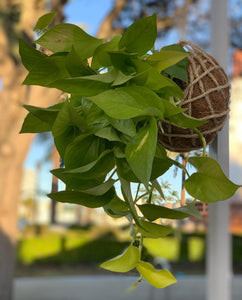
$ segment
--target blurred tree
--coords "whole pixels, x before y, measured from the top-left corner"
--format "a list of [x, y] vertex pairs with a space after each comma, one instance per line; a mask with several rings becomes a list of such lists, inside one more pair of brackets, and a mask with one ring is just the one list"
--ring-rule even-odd
[[26, 75], [26, 69], [22, 66], [18, 52], [18, 38], [21, 37], [27, 42], [31, 44], [33, 40], [33, 28], [38, 18], [48, 10], [54, 10], [58, 12], [56, 20], [63, 21], [62, 9], [67, 0], [58, 0], [52, 1], [36, 0], [32, 1], [26, 0], [0, 0], [0, 77], [1, 81], [0, 102], [0, 118], [1, 122], [0, 131], [0, 189], [1, 193], [0, 206], [0, 300], [9, 300], [12, 296], [12, 280], [14, 272], [14, 267], [15, 247], [17, 231], [17, 206], [20, 194], [20, 190], [22, 170], [22, 166], [30, 145], [33, 138], [32, 134], [19, 135], [20, 128], [26, 113], [22, 107], [23, 102], [32, 105], [47, 106], [56, 101], [60, 94], [57, 90], [40, 87], [29, 87], [21, 85], [23, 80]]
[[[172, 1], [168, 0], [116, 0], [112, 9], [102, 23], [98, 32], [99, 37], [110, 37], [118, 33], [122, 33], [134, 20], [156, 13], [157, 15], [158, 36], [164, 39], [169, 35], [167, 34], [175, 33], [178, 39], [186, 39], [198, 44], [205, 49], [208, 48], [210, 40], [210, 4], [211, 0], [176, 0]], [[242, 41], [241, 37], [242, 31], [242, 12], [241, 8], [242, 4], [242, 0], [228, 0], [230, 24], [230, 40], [232, 48], [238, 48], [242, 49]]]

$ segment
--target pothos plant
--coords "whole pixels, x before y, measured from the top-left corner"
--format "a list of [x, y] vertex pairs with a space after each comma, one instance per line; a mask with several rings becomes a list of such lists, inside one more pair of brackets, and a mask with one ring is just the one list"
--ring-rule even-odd
[[[159, 219], [182, 219], [191, 215], [200, 217], [195, 205], [196, 199], [206, 202], [213, 202], [228, 199], [239, 188], [225, 176], [218, 163], [205, 155], [205, 142], [198, 129], [205, 121], [189, 117], [179, 105], [184, 93], [172, 78], [187, 82], [187, 52], [179, 45], [166, 46], [157, 51], [153, 48], [157, 35], [156, 16], [154, 15], [136, 21], [121, 35], [117, 35], [109, 40], [98, 39], [89, 35], [76, 25], [70, 24], [61, 24], [48, 28], [56, 13], [48, 13], [39, 19], [34, 29], [39, 37], [35, 42], [38, 47], [34, 48], [23, 40], [19, 41], [21, 58], [24, 66], [29, 72], [23, 83], [27, 85], [38, 85], [62, 90], [65, 98], [47, 108], [24, 105], [29, 112], [22, 126], [21, 133], [35, 133], [51, 131], [62, 162], [61, 167], [50, 172], [65, 183], [67, 189], [47, 195], [52, 199], [60, 202], [73, 203], [92, 208], [102, 207], [109, 216], [116, 218], [126, 217], [129, 221], [132, 240], [129, 247], [120, 255], [101, 264], [103, 268], [117, 272], [128, 272], [135, 267], [140, 274], [139, 283], [143, 277], [152, 285], [158, 288], [162, 288], [174, 283], [176, 279], [167, 269], [156, 270], [153, 265], [141, 259], [141, 253], [144, 238], [157, 238], [164, 237], [171, 233], [171, 227], [160, 224]], [[169, 157], [165, 148], [157, 142], [158, 129], [162, 131], [162, 124], [164, 120], [178, 127], [194, 129], [200, 137], [203, 144], [204, 152], [202, 157], [191, 156], [188, 161], [198, 170], [191, 175], [185, 168], [187, 178], [184, 184], [187, 191], [195, 200], [180, 208], [170, 209], [156, 202], [152, 195], [155, 190], [160, 194], [161, 199], [166, 200], [158, 180], [173, 164], [184, 170], [183, 165]], [[139, 201], [143, 194], [147, 195], [145, 203]], [[117, 191], [117, 185], [120, 185], [121, 195]], [[46, 55], [43, 48], [52, 54]]]

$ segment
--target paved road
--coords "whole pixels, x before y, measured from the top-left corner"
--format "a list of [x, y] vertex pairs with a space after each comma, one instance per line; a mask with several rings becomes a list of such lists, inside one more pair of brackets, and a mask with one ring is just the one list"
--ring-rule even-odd
[[[190, 299], [201, 300], [205, 300], [206, 281], [204, 276], [185, 276], [177, 278], [179, 282], [165, 289], [157, 289], [153, 288], [145, 281], [141, 283], [137, 289], [131, 292], [127, 292], [126, 289], [132, 285], [137, 278], [134, 277], [98, 275], [100, 276], [77, 276], [55, 277], [29, 278], [19, 278], [15, 280], [14, 296], [14, 300], [129, 300], [133, 299], [146, 300], [185, 300]], [[242, 276], [237, 276], [233, 278], [233, 296], [232, 300], [242, 300]]]

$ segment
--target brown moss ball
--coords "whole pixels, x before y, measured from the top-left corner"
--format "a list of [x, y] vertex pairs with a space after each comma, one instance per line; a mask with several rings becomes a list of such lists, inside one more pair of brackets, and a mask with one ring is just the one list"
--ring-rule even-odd
[[[184, 94], [184, 99], [181, 100], [181, 107], [187, 108], [186, 114], [199, 119], [206, 120], [207, 123], [198, 128], [205, 138], [207, 144], [210, 144], [214, 139], [218, 131], [221, 130], [225, 122], [229, 111], [230, 85], [226, 74], [223, 69], [214, 58], [205, 52], [199, 47], [187, 42], [179, 42], [189, 53], [187, 69], [188, 73], [188, 85], [184, 82], [177, 82], [183, 90]], [[192, 150], [200, 149], [202, 146], [198, 135], [191, 129], [185, 129], [176, 127], [163, 121], [162, 125], [164, 132], [159, 131], [158, 138], [158, 142], [163, 145], [166, 149], [176, 152], [188, 152]]]

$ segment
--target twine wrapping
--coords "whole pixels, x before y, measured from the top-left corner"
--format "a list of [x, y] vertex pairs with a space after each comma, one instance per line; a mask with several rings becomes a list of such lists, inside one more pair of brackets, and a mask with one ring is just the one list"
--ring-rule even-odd
[[[227, 75], [215, 59], [199, 47], [187, 41], [181, 41], [179, 44], [185, 48], [190, 54], [188, 58], [187, 73], [188, 71], [188, 84], [179, 80], [175, 80], [183, 90], [184, 94], [184, 99], [181, 100], [181, 107], [188, 110], [184, 112], [192, 117], [207, 121], [208, 122], [198, 128], [203, 135], [207, 143], [210, 144], [213, 140], [219, 130], [221, 130], [226, 120], [229, 110], [230, 86]], [[193, 150], [200, 149], [202, 146], [200, 139], [193, 129], [186, 129], [180, 128], [165, 122], [162, 122], [163, 132], [159, 131], [158, 138], [158, 142], [162, 144], [165, 148], [172, 151], [181, 153]]]

